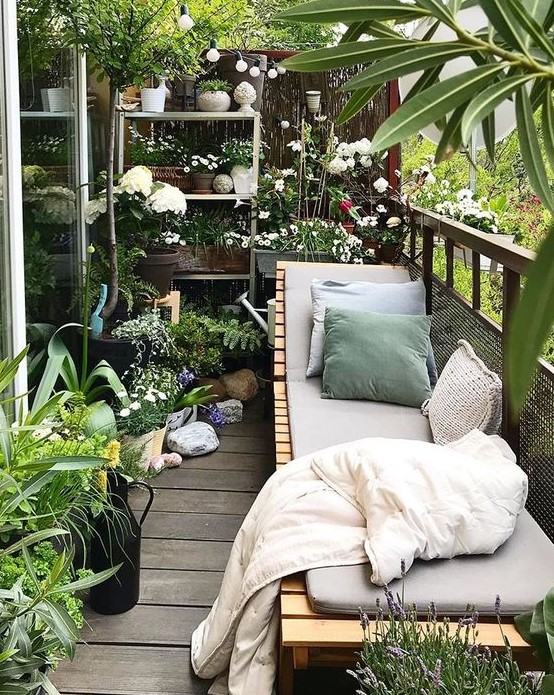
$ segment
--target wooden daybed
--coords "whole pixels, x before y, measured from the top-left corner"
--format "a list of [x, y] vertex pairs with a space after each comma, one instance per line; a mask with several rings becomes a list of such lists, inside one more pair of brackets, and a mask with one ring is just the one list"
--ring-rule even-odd
[[[312, 610], [306, 586], [304, 573], [286, 578], [282, 581], [280, 598], [281, 614], [279, 685], [280, 695], [293, 695], [294, 670], [320, 666], [345, 666], [355, 664], [355, 654], [361, 645], [362, 631], [357, 616], [337, 613], [331, 614], [316, 613]], [[278, 468], [285, 465], [298, 454], [294, 449], [289, 420], [290, 408], [287, 387], [287, 367], [285, 321], [285, 272], [291, 263], [281, 261], [278, 265], [276, 292], [276, 334], [274, 362], [274, 375], [276, 460]], [[520, 636], [513, 625], [506, 619], [502, 628], [521, 664], [527, 668], [533, 661], [530, 647]], [[504, 649], [504, 638], [494, 618], [487, 623], [480, 619], [479, 640], [493, 649]], [[324, 279], [337, 277], [325, 275], [333, 267], [323, 264], [292, 264], [294, 266], [309, 266], [313, 278]], [[369, 279], [354, 272], [354, 279]], [[323, 447], [328, 444], [324, 435]], [[374, 606], [364, 606], [370, 611]], [[295, 343], [295, 351], [299, 346]]]

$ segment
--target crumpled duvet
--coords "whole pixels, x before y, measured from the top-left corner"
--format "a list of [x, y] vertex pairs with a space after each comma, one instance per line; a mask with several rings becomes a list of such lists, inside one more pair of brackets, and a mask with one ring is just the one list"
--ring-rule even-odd
[[190, 656], [194, 670], [201, 678], [216, 678], [209, 692], [214, 695], [272, 695], [277, 663], [278, 611], [275, 611], [281, 576], [318, 567], [371, 563], [371, 581], [382, 585], [400, 576], [402, 561], [407, 571], [415, 559], [449, 558], [460, 554], [493, 553], [513, 532], [518, 513], [524, 508], [527, 492], [527, 478], [521, 469], [487, 436], [475, 430], [462, 439], [445, 447], [418, 441], [377, 438], [369, 438], [325, 449], [297, 460], [275, 472], [258, 495], [235, 539], [219, 595], [209, 615], [193, 633]]

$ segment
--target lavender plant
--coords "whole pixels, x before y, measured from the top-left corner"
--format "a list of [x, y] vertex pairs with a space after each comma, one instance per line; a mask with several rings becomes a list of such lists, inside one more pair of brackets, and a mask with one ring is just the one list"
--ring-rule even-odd
[[[478, 644], [478, 614], [469, 607], [467, 615], [454, 624], [447, 618], [439, 621], [434, 603], [429, 604], [426, 622], [419, 622], [416, 605], [405, 609], [388, 588], [384, 590], [388, 608], [388, 617], [378, 602], [375, 622], [370, 622], [366, 613], [361, 613], [361, 624], [364, 634], [362, 650], [355, 671], [348, 671], [358, 682], [357, 695], [434, 695], [438, 693], [484, 695], [529, 695], [540, 692], [540, 685], [532, 674], [522, 673], [513, 658], [508, 642], [503, 653], [491, 652], [486, 646], [483, 650]], [[497, 597], [495, 608], [500, 627], [500, 598]]]

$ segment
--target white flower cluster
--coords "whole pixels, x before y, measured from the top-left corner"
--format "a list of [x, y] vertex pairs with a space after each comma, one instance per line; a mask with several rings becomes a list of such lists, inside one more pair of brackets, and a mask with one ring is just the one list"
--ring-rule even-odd
[[488, 202], [485, 197], [475, 200], [473, 191], [466, 189], [461, 189], [456, 193], [457, 201], [447, 200], [441, 203], [435, 204], [435, 211], [442, 215], [444, 215], [478, 228], [488, 232], [498, 233], [498, 227], [499, 217], [496, 212], [488, 208]]
[[144, 166], [140, 165], [132, 168], [123, 175], [119, 181], [118, 185], [114, 189], [114, 195], [124, 192], [130, 195], [139, 193], [146, 197], [150, 194], [153, 183], [153, 176], [151, 170]]
[[224, 243], [227, 248], [238, 247], [245, 249], [249, 248], [250, 244], [250, 235], [244, 235], [234, 231], [227, 231], [224, 236]]
[[132, 411], [136, 411], [147, 405], [155, 404], [159, 402], [167, 402], [167, 394], [154, 388], [147, 388], [141, 385], [137, 385], [135, 391], [129, 394], [129, 398], [133, 399], [128, 405], [120, 410], [118, 414], [121, 417], [125, 418], [130, 416]]
[[146, 205], [150, 206], [153, 211], [160, 213], [172, 212], [179, 215], [185, 215], [187, 208], [187, 201], [185, 196], [180, 189], [166, 183], [156, 183], [153, 187], [146, 201]]
[[92, 199], [88, 201], [85, 207], [85, 218], [86, 224], [93, 224], [101, 215], [106, 213], [107, 209], [107, 200], [105, 195]]
[[201, 172], [203, 171], [207, 173], [214, 171], [218, 168], [220, 162], [220, 158], [212, 154], [208, 154], [204, 157], [200, 155], [192, 155], [190, 159], [190, 164], [193, 171]]
[[370, 155], [371, 141], [365, 137], [361, 139], [350, 143], [345, 141], [336, 143], [334, 149], [323, 161], [323, 166], [330, 174], [339, 175], [348, 171], [353, 172], [359, 164], [364, 170], [372, 166], [373, 160]]
[[54, 224], [62, 224], [69, 225], [74, 221], [76, 216], [75, 193], [68, 188], [62, 186], [53, 185], [40, 188], [32, 188], [24, 192], [23, 198], [24, 202], [34, 203], [36, 207], [34, 212], [35, 218], [38, 221]]

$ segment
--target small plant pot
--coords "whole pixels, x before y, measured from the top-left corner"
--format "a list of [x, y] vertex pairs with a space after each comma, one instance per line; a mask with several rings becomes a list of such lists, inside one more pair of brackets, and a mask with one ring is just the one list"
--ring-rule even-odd
[[138, 260], [135, 269], [137, 275], [154, 286], [160, 294], [160, 298], [169, 295], [171, 281], [179, 260], [179, 255], [175, 249], [156, 247], [148, 250], [146, 256]]
[[379, 262], [386, 263], [396, 263], [398, 260], [402, 252], [403, 244], [380, 244], [375, 250], [375, 257]]
[[215, 174], [210, 173], [192, 172], [193, 188], [193, 193], [202, 194], [211, 194], [213, 191], [213, 182], [215, 178]]
[[230, 174], [232, 178], [235, 192], [240, 195], [250, 195], [253, 191], [253, 169], [240, 165], [236, 165], [232, 167]]
[[229, 93], [222, 91], [207, 91], [200, 94], [197, 99], [197, 105], [199, 110], [205, 112], [224, 112], [229, 111], [232, 102]]
[[143, 470], [148, 470], [149, 461], [150, 457], [161, 455], [166, 434], [166, 426], [139, 436], [133, 436], [127, 435], [124, 439], [141, 452], [141, 458], [139, 464]]
[[307, 90], [306, 93], [306, 103], [308, 112], [313, 113], [318, 113], [321, 103], [321, 92], [317, 90]]
[[186, 425], [197, 421], [198, 407], [195, 405], [190, 407], [186, 407], [167, 416], [166, 425], [166, 435]]
[[165, 103], [167, 94], [165, 88], [162, 89], [158, 88], [142, 88], [141, 92], [142, 112], [164, 112], [165, 108]]
[[66, 112], [71, 110], [71, 100], [70, 89], [66, 87], [61, 88], [47, 88], [48, 111], [52, 112]]

